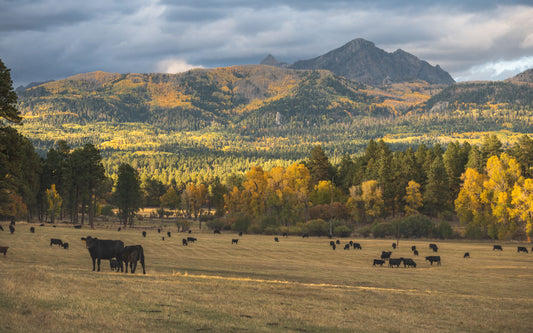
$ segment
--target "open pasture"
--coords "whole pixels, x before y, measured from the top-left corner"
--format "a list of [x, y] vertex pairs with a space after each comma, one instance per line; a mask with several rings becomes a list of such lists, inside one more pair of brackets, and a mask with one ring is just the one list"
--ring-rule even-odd
[[[399, 248], [393, 251], [392, 258], [407, 257], [415, 260], [417, 268], [372, 267], [372, 261], [380, 256], [382, 250], [392, 250], [392, 240], [358, 239], [343, 239], [335, 251], [330, 248], [328, 238], [279, 237], [279, 242], [274, 242], [274, 236], [246, 235], [239, 237], [233, 233], [215, 234], [196, 230], [190, 235], [166, 228], [160, 235], [153, 229], [147, 229], [146, 239], [141, 235], [142, 229], [75, 229], [71, 226], [35, 227], [35, 233], [29, 233], [30, 225], [17, 222], [15, 234], [0, 230], [0, 246], [10, 246], [6, 256], [0, 255], [0, 332], [106, 332], [117, 331], [140, 332], [234, 332], [238, 331], [261, 332], [430, 332], [525, 332], [533, 330], [533, 253], [517, 253], [517, 246], [525, 246], [531, 251], [531, 244], [501, 243], [504, 251], [493, 251], [491, 242], [401, 240]], [[127, 245], [142, 244], [146, 258], [146, 276], [138, 268], [135, 274], [111, 272], [108, 260], [102, 260], [102, 272], [93, 272], [90, 256], [80, 238], [89, 235], [103, 239], [121, 239]], [[442, 261], [442, 266], [425, 261], [424, 256], [435, 255], [428, 247], [428, 243], [437, 243]], [[69, 250], [50, 245], [50, 238], [58, 238], [69, 243]], [[360, 242], [362, 250], [342, 250], [349, 240]], [[182, 246], [182, 238], [195, 237], [199, 240], [187, 246]], [[411, 245], [416, 245], [420, 254], [417, 258], [412, 254]], [[470, 253], [471, 259], [463, 258], [465, 251]], [[232, 238], [239, 238], [238, 245], [232, 244]], [[165, 232], [169, 230], [173, 231], [170, 239]]]

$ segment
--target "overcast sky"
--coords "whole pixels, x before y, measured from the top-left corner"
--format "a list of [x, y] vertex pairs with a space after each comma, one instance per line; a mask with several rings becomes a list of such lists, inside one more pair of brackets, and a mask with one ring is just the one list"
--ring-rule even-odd
[[76, 74], [99, 70], [118, 73], [179, 72], [195, 67], [208, 68], [244, 64], [256, 64], [269, 54], [273, 54], [278, 60], [291, 63], [297, 60], [312, 58], [339, 47], [356, 38], [363, 38], [374, 42], [376, 46], [389, 52], [400, 48], [434, 65], [438, 64], [458, 81], [471, 80], [498, 80], [506, 78], [533, 67], [533, 1], [458, 0], [438, 1], [420, 0], [410, 1], [390, 0], [380, 1], [304, 0], [282, 1], [227, 0], [223, 1], [207, 0], [85, 0], [81, 1], [61, 0], [0, 0], [0, 58], [11, 71], [14, 87], [32, 82], [63, 78]]

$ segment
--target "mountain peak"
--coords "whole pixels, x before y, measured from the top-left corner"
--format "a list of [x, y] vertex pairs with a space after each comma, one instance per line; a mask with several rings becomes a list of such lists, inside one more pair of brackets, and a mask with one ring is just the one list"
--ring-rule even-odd
[[286, 63], [278, 61], [273, 55], [269, 54], [267, 57], [260, 62], [261, 65], [265, 65], [278, 67], [283, 68], [287, 68], [289, 65]]

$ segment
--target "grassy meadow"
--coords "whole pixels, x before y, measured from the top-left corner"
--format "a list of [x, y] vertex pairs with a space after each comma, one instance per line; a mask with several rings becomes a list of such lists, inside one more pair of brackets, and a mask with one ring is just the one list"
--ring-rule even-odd
[[[165, 227], [160, 235], [155, 228], [139, 228], [117, 231], [117, 226], [77, 229], [70, 226], [35, 226], [36, 233], [29, 233], [30, 225], [17, 221], [15, 234], [10, 234], [5, 221], [0, 232], [0, 246], [10, 246], [6, 256], [0, 255], [0, 332], [241, 332], [460, 332], [531, 332], [533, 328], [533, 254], [517, 253], [517, 245], [525, 245], [531, 251], [531, 244], [501, 243], [503, 251], [492, 251], [492, 242], [401, 240], [392, 257], [411, 257], [418, 263], [417, 268], [372, 267], [372, 260], [379, 257], [382, 250], [391, 250], [391, 240], [351, 239], [362, 244], [362, 250], [342, 250], [349, 239], [341, 239], [342, 246], [333, 251], [327, 238], [280, 237], [276, 244], [274, 236], [248, 235], [239, 236], [228, 232], [216, 235], [206, 230], [193, 229], [192, 236], [199, 240], [193, 244], [183, 247], [181, 239], [190, 235], [177, 232], [175, 227]], [[135, 274], [111, 272], [108, 260], [102, 261], [102, 272], [93, 272], [90, 256], [80, 238], [89, 235], [105, 239], [121, 239], [128, 245], [141, 244], [145, 250], [147, 275], [138, 266]], [[422, 257], [433, 254], [428, 248], [430, 242], [438, 243], [442, 266], [431, 265]], [[67, 250], [49, 245], [51, 238], [59, 238], [71, 245]], [[411, 245], [416, 245], [420, 253], [419, 257], [412, 256]], [[237, 245], [231, 245], [232, 238], [240, 238]], [[470, 252], [471, 259], [463, 259], [464, 252]], [[141, 230], [147, 230], [147, 238], [142, 237]], [[167, 230], [173, 232], [170, 239], [166, 234]]]

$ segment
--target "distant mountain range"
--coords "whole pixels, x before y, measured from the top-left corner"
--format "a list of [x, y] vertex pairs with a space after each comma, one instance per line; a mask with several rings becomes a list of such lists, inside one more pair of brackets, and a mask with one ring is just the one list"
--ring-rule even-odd
[[359, 38], [351, 41], [343, 46], [318, 57], [307, 60], [301, 60], [291, 64], [278, 61], [272, 55], [268, 55], [260, 64], [284, 68], [314, 70], [320, 69], [329, 71], [352, 80], [373, 86], [379, 86], [383, 85], [421, 80], [431, 84], [442, 84], [449, 85], [455, 82], [449, 74], [438, 66], [433, 66], [411, 54], [400, 49], [391, 54], [377, 47], [372, 42]]

